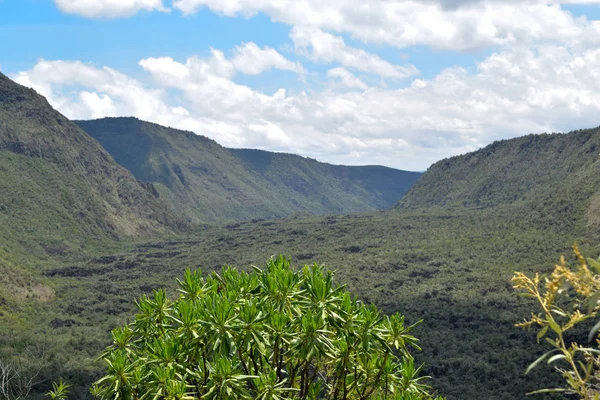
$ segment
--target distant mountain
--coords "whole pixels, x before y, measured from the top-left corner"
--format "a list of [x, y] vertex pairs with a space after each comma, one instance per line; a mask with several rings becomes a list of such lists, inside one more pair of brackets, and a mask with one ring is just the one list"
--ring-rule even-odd
[[[256, 171], [273, 185], [290, 188], [307, 196], [317, 192], [321, 193], [329, 199], [338, 198], [339, 206], [332, 205], [331, 211], [338, 212], [346, 212], [371, 209], [385, 210], [391, 207], [414, 185], [422, 174], [417, 172], [404, 171], [382, 166], [342, 166], [319, 162], [313, 159], [291, 154], [270, 152], [266, 151], [249, 149], [231, 149], [232, 152], [247, 163], [249, 169]], [[357, 199], [356, 206], [342, 206], [342, 196], [353, 196]]]
[[242, 149], [228, 149], [205, 137], [188, 132], [165, 127], [133, 118], [106, 118], [92, 121], [75, 121], [79, 126], [104, 146], [117, 162], [127, 168], [140, 180], [151, 182], [174, 211], [181, 212], [193, 222], [211, 222], [281, 217], [297, 213], [323, 214], [355, 212], [390, 208], [418, 180], [420, 173], [401, 171], [389, 168], [372, 166], [364, 167], [348, 167], [331, 165], [294, 155]]
[[157, 198], [157, 192], [151, 185], [140, 182], [128, 171], [114, 162], [113, 158], [93, 139], [73, 123], [52, 108], [45, 99], [34, 91], [17, 84], [0, 73], [0, 240], [5, 243], [17, 243], [29, 251], [42, 248], [50, 252], [60, 251], [72, 241], [78, 244], [90, 239], [143, 236], [172, 230], [178, 223], [176, 219]]
[[475, 152], [442, 160], [431, 166], [418, 182], [395, 207], [401, 209], [432, 207], [454, 207], [487, 208], [505, 205], [511, 205], [526, 208], [531, 216], [550, 216], [566, 222], [583, 219], [588, 224], [599, 225], [600, 219], [600, 128], [576, 131], [566, 134], [550, 134], [532, 135], [496, 142]]

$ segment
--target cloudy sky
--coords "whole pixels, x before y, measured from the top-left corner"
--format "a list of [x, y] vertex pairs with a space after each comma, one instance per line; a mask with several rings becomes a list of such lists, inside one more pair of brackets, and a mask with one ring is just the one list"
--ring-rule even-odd
[[600, 0], [568, 0], [553, 2], [531, 0], [0, 0], [0, 71], [43, 94], [55, 108], [74, 120], [111, 116], [132, 116], [212, 137], [224, 146], [254, 148], [295, 153], [333, 163], [354, 165], [379, 164], [410, 170], [423, 170], [441, 158], [472, 151], [496, 140], [533, 133], [566, 131], [600, 126]]

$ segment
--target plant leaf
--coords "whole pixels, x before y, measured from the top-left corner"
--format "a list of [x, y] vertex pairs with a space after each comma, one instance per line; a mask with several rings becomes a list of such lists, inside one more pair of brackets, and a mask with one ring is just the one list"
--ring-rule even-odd
[[527, 369], [526, 368], [525, 374], [527, 374], [534, 368], [542, 361], [551, 354], [556, 352], [557, 351], [559, 350], [555, 349], [548, 352], [547, 352], [534, 361], [532, 364], [531, 363]]

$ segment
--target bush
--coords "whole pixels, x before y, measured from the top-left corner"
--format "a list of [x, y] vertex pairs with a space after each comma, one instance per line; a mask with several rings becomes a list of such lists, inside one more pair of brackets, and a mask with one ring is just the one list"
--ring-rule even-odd
[[416, 338], [409, 333], [415, 325], [406, 326], [401, 315], [385, 316], [372, 305], [366, 305], [352, 298], [345, 288], [334, 284], [332, 273], [319, 265], [305, 266], [299, 273], [292, 270], [288, 259], [281, 256], [268, 260], [266, 269], [248, 273], [227, 267], [205, 279], [199, 271], [186, 271], [183, 280], [178, 280], [180, 296], [172, 302], [164, 290], [155, 291], [152, 298], [142, 297], [137, 306], [139, 311], [133, 323], [113, 331], [114, 343], [101, 355], [107, 365], [107, 374], [92, 387], [92, 394], [101, 399], [133, 399], [142, 398], [165, 399], [280, 399], [287, 398], [328, 399], [431, 399], [423, 377], [419, 377], [420, 367], [415, 367], [409, 348], [419, 349]]
[[523, 295], [535, 299], [539, 310], [531, 315], [531, 319], [516, 325], [522, 327], [536, 327], [540, 329], [537, 335], [538, 343], [542, 338], [550, 345], [551, 350], [543, 354], [529, 366], [526, 373], [545, 360], [550, 364], [556, 364], [555, 368], [562, 376], [565, 382], [564, 387], [537, 390], [531, 393], [561, 393], [577, 395], [582, 399], [600, 400], [600, 351], [597, 347], [600, 343], [598, 333], [600, 321], [589, 332], [588, 343], [593, 341], [595, 345], [582, 345], [569, 339], [566, 335], [584, 322], [596, 317], [600, 309], [600, 262], [583, 256], [575, 245], [574, 250], [579, 265], [575, 268], [568, 266], [563, 256], [550, 276], [543, 278], [537, 273], [533, 278], [519, 272], [513, 277], [514, 288], [524, 291]]

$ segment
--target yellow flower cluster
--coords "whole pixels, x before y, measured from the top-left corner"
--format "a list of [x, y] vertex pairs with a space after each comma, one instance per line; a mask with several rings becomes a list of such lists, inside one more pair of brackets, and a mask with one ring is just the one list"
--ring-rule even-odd
[[[600, 392], [596, 389], [600, 380], [600, 351], [589, 347], [582, 347], [575, 343], [566, 343], [564, 336], [565, 332], [585, 320], [596, 317], [600, 309], [600, 261], [585, 260], [576, 244], [573, 249], [579, 264], [576, 268], [569, 267], [563, 256], [549, 277], [543, 278], [537, 273], [532, 278], [520, 272], [515, 273], [513, 280], [514, 288], [523, 291], [523, 296], [535, 299], [541, 309], [538, 314], [532, 313], [529, 319], [515, 325], [524, 328], [539, 326], [538, 341], [545, 336], [551, 336], [545, 340], [555, 348], [532, 363], [528, 371], [549, 356], [548, 363], [561, 362], [569, 366], [565, 369], [559, 369], [569, 387], [568, 392], [580, 395], [582, 399], [600, 399]], [[557, 303], [557, 299], [562, 296], [571, 307], [560, 307], [564, 302]], [[598, 323], [589, 335], [597, 336]], [[539, 393], [547, 391], [542, 389]]]

